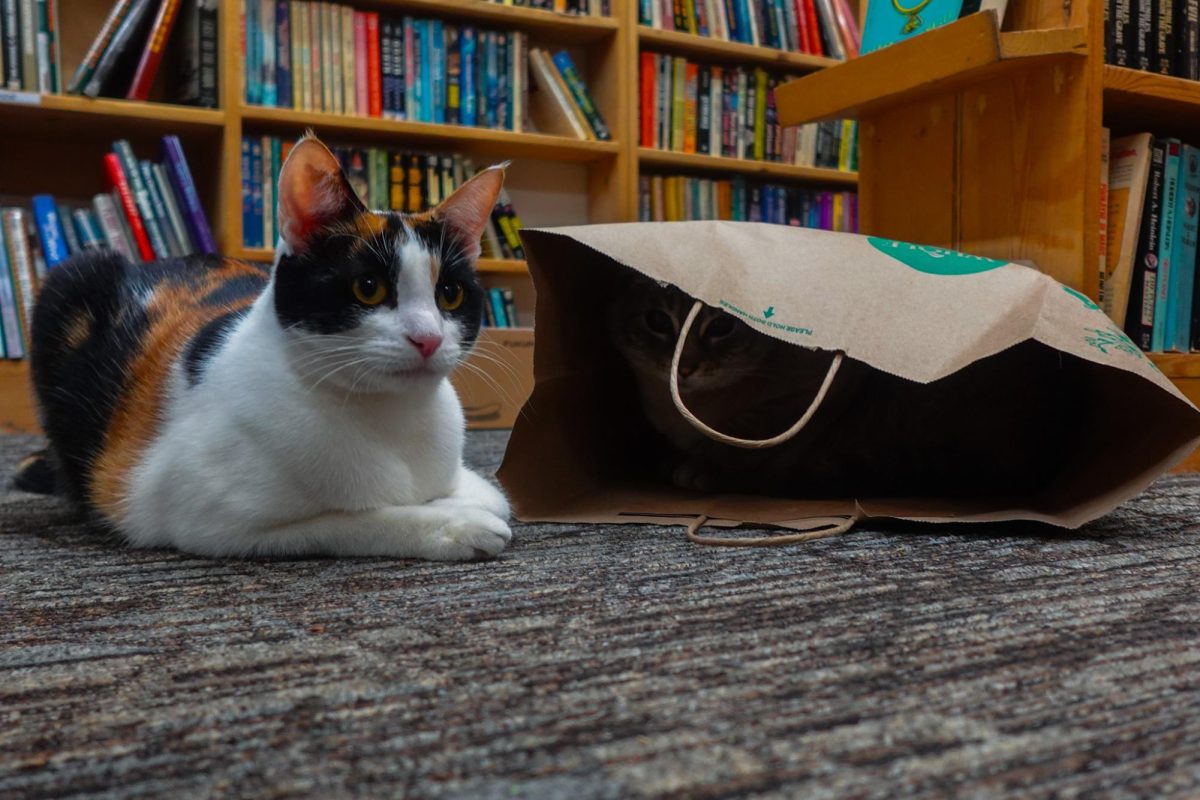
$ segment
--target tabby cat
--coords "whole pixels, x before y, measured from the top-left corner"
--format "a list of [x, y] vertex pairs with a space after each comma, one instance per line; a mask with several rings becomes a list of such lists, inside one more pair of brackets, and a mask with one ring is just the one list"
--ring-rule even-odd
[[390, 556], [448, 560], [495, 556], [510, 541], [509, 506], [501, 492], [462, 464], [465, 419], [447, 376], [474, 345], [485, 296], [474, 273], [480, 238], [503, 181], [503, 167], [492, 167], [471, 179], [431, 212], [415, 215], [366, 210], [329, 150], [311, 134], [291, 149], [278, 183], [280, 241], [272, 270], [217, 257], [192, 257], [135, 265], [112, 253], [75, 258], [50, 273], [33, 315], [31, 369], [58, 487], [136, 547], [166, 546], [208, 556], [302, 555]]

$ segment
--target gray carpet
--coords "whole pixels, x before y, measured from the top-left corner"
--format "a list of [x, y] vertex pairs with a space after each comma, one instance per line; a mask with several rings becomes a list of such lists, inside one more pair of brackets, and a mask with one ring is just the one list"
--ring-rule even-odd
[[[0, 797], [368, 796], [621, 798], [642, 796], [851, 797], [959, 796], [1068, 797], [1200, 796], [1200, 478], [1175, 476], [1099, 523], [1071, 536], [1032, 526], [904, 528], [777, 550], [706, 549], [688, 543], [677, 528], [516, 526], [513, 546], [496, 562], [445, 565], [383, 560], [205, 561], [164, 552], [135, 552], [82, 529], [52, 500], [11, 493], [0, 498]], [[471, 461], [494, 469], [504, 435], [471, 437]], [[0, 440], [3, 473], [32, 440]]]

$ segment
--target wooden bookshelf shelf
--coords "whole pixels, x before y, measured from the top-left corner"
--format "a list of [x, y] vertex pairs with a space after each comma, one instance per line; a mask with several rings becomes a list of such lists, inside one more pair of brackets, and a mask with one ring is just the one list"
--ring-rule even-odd
[[1107, 65], [1103, 69], [1103, 109], [1106, 123], [1120, 133], [1137, 130], [1168, 131], [1175, 135], [1194, 141], [1200, 138], [1200, 82]]
[[275, 131], [294, 137], [309, 127], [326, 137], [353, 137], [356, 141], [367, 142], [377, 141], [394, 145], [403, 142], [416, 146], [447, 147], [467, 155], [488, 156], [501, 160], [511, 158], [532, 158], [551, 161], [588, 162], [615, 156], [621, 149], [617, 142], [587, 141], [536, 133], [529, 133], [474, 127], [401, 121], [326, 113], [255, 107], [242, 107], [240, 113], [245, 127], [258, 131]]
[[1040, 63], [1046, 59], [1087, 57], [1087, 32], [1081, 27], [1000, 33], [993, 14], [983, 11], [908, 40], [781, 85], [776, 92], [781, 124], [788, 125], [859, 116], [908, 105], [918, 100], [997, 77], [1012, 69]]
[[841, 64], [841, 60], [722, 40], [676, 31], [661, 30], [642, 25], [638, 29], [638, 39], [642, 48], [674, 53], [709, 61], [734, 64], [751, 64], [774, 67], [792, 71], [811, 71]]
[[[477, 270], [482, 273], [513, 274], [528, 274], [527, 263], [523, 260], [508, 259], [482, 258], [477, 261]], [[263, 263], [271, 263], [274, 258], [274, 250], [267, 248], [243, 248], [233, 248], [229, 252], [231, 257], [241, 260]]]
[[613, 35], [620, 27], [619, 21], [613, 16], [574, 15], [520, 6], [506, 5], [478, 0], [383, 0], [379, 5], [394, 9], [442, 18], [468, 20], [504, 28], [523, 30], [558, 43], [588, 43]]
[[28, 361], [0, 360], [0, 433], [26, 433], [36, 431], [38, 426], [29, 379]]
[[144, 132], [149, 127], [156, 132], [181, 134], [205, 132], [218, 133], [226, 122], [224, 111], [160, 103], [49, 94], [32, 95], [20, 93], [21, 102], [0, 102], [0, 126], [19, 125], [24, 135], [49, 131], [59, 135], [77, 133], [80, 125], [86, 125], [88, 135], [121, 136], [133, 127]]
[[1166, 376], [1173, 379], [1200, 379], [1200, 353], [1152, 353], [1147, 355]]
[[720, 174], [734, 174], [765, 179], [854, 187], [858, 181], [858, 173], [824, 168], [792, 165], [775, 162], [760, 161], [699, 154], [682, 153], [642, 147], [638, 149], [638, 160], [641, 168], [649, 167], [658, 170], [676, 170]]

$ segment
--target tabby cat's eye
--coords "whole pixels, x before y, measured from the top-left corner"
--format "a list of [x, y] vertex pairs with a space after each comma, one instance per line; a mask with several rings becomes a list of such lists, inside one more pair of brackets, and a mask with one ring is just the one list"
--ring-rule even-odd
[[440, 308], [445, 311], [453, 311], [460, 307], [463, 303], [465, 298], [465, 289], [462, 283], [458, 281], [447, 281], [440, 284], [437, 289], [437, 302]]
[[645, 313], [645, 322], [649, 330], [655, 334], [664, 335], [670, 335], [674, 333], [674, 325], [669, 315], [658, 309], [651, 309]]
[[723, 338], [734, 332], [734, 322], [733, 318], [726, 315], [722, 315], [716, 317], [709, 323], [704, 332], [704, 337], [713, 340]]
[[385, 285], [373, 276], [366, 275], [356, 278], [351, 287], [357, 300], [366, 305], [373, 306], [380, 304], [385, 299], [387, 292]]

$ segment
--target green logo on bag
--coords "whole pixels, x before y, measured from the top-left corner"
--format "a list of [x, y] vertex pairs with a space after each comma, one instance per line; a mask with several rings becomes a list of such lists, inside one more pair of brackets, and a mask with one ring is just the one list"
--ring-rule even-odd
[[892, 257], [909, 267], [928, 274], [939, 275], [969, 275], [983, 272], [1005, 266], [1008, 262], [930, 246], [914, 244], [878, 237], [867, 237], [868, 242], [881, 253]]
[[1085, 295], [1065, 285], [1061, 288], [1063, 288], [1065, 292], [1081, 301], [1089, 310], [1099, 310], [1101, 307]]

